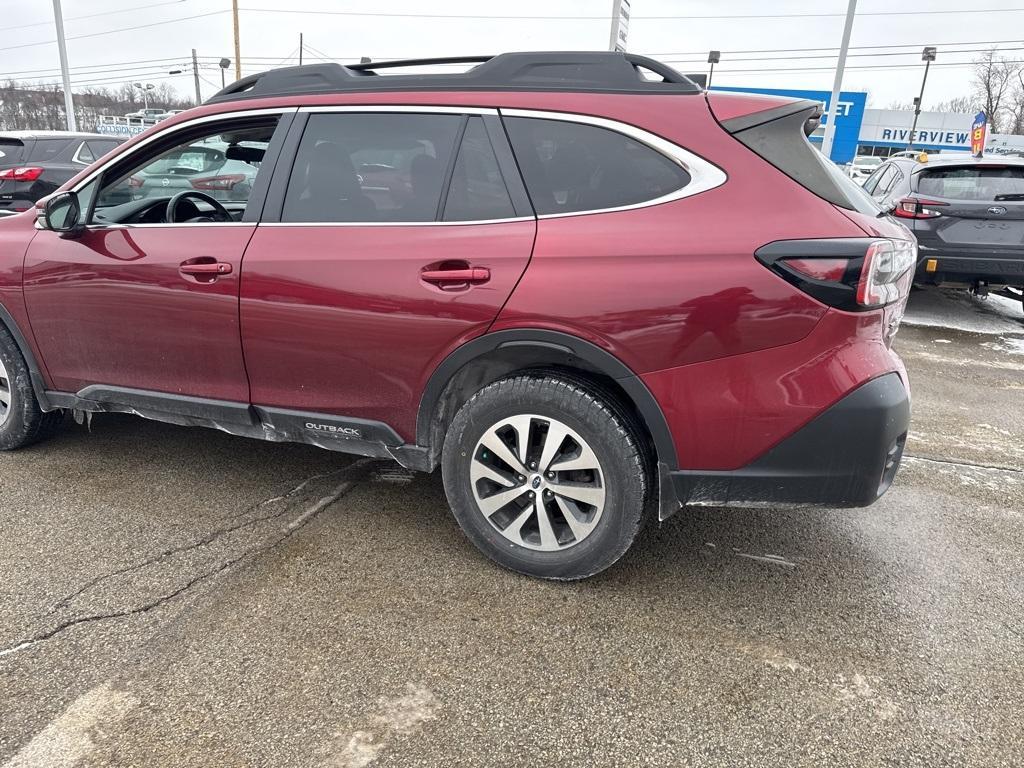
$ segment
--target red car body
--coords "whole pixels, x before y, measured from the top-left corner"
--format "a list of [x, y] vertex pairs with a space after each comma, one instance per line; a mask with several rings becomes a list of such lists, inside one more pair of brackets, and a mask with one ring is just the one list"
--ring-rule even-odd
[[[455, 90], [450, 91], [318, 93], [213, 103], [169, 119], [101, 161], [106, 164], [152, 134], [203, 118], [244, 110], [390, 105], [513, 108], [592, 115], [640, 128], [697, 154], [724, 172], [726, 183], [693, 196], [637, 209], [457, 226], [276, 226], [263, 220], [222, 227], [99, 228], [70, 239], [38, 227], [33, 213], [0, 221], [0, 301], [4, 319], [34, 363], [37, 389], [48, 406], [127, 411], [184, 423], [212, 424], [241, 434], [311, 442], [358, 453], [389, 455], [418, 470], [436, 467], [439, 435], [453, 407], [476, 385], [536, 361], [600, 378], [638, 414], [658, 453], [663, 517], [682, 504], [790, 500], [853, 506], [871, 502], [891, 483], [907, 426], [907, 374], [890, 344], [905, 299], [858, 312], [831, 306], [765, 266], [754, 254], [768, 243], [822, 239], [913, 239], [896, 221], [847, 210], [805, 188], [722, 128], [727, 121], [786, 107], [788, 101], [732, 95], [671, 95]], [[857, 445], [856, 412], [826, 429], [842, 447], [807, 472], [749, 469], [868, 383], [894, 379], [903, 393], [880, 414], [886, 444]], [[451, 290], [421, 280], [422, 271], [454, 262], [489, 270], [490, 281]], [[330, 415], [365, 430], [356, 441], [334, 441], [295, 427], [288, 414], [303, 422]], [[217, 260], [231, 269], [213, 281], [180, 272], [184, 258]], [[181, 409], [157, 403], [160, 394], [176, 397]], [[849, 478], [873, 476], [868, 493]], [[478, 376], [464, 373], [472, 360], [482, 361]]]

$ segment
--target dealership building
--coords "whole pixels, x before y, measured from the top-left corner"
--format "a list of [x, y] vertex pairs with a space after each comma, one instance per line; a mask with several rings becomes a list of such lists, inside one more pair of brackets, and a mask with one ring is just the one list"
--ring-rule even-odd
[[[867, 93], [841, 91], [837, 105], [836, 128], [831, 155], [832, 160], [841, 164], [849, 163], [857, 154], [886, 156], [907, 149], [915, 116], [912, 110], [867, 109]], [[921, 111], [913, 137], [913, 148], [934, 152], [970, 152], [970, 131], [974, 118], [974, 113], [950, 113]], [[832, 94], [828, 91], [729, 87], [712, 86], [711, 91], [729, 91], [788, 96], [824, 102], [827, 108]], [[1024, 153], [1024, 136], [989, 134], [986, 143], [986, 154]], [[825, 132], [822, 124], [810, 138], [812, 142], [820, 144]]]

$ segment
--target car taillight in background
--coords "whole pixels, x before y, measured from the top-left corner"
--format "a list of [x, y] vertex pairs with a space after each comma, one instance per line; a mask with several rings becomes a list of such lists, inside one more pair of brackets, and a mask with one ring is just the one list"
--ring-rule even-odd
[[903, 300], [909, 293], [917, 257], [917, 247], [915, 241], [877, 238], [836, 238], [778, 241], [760, 247], [755, 254], [759, 261], [780, 276], [823, 303], [846, 311], [862, 311], [877, 308]]
[[903, 198], [896, 205], [892, 211], [892, 215], [900, 218], [919, 219], [924, 219], [935, 218], [941, 216], [941, 212], [935, 209], [936, 207], [947, 206], [946, 202], [914, 198]]
[[40, 167], [17, 167], [0, 171], [0, 180], [9, 180], [19, 182], [33, 182], [37, 180], [43, 172], [44, 169]]
[[230, 190], [237, 184], [245, 180], [245, 174], [228, 174], [224, 175], [191, 179], [190, 183], [193, 188], [199, 190], [220, 190], [218, 191]]

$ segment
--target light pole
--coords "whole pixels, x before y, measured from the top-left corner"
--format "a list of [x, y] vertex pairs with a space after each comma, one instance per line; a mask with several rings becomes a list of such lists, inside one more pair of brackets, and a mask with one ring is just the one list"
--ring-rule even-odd
[[912, 148], [914, 141], [914, 136], [918, 122], [926, 83], [931, 62], [936, 59], [936, 47], [929, 46], [924, 48], [922, 52], [922, 59], [925, 63], [925, 67], [919, 96], [914, 101], [914, 117], [907, 146], [908, 150]]
[[138, 82], [133, 83], [133, 87], [140, 89], [142, 91], [144, 100], [144, 109], [148, 109], [148, 92], [156, 87], [151, 83], [147, 83], [145, 84]]
[[221, 71], [222, 89], [225, 87], [225, 73], [227, 69], [231, 64], [231, 59], [224, 57], [219, 60], [219, 66]]
[[714, 67], [715, 64], [720, 62], [721, 52], [717, 50], [711, 50], [709, 52], [707, 61], [710, 66], [707, 80], [706, 89], [710, 90], [712, 82]]

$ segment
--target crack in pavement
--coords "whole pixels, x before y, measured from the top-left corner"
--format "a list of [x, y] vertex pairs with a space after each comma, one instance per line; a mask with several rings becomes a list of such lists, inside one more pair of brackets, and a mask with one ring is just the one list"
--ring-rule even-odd
[[1019, 473], [1024, 473], [1024, 469], [999, 465], [994, 465], [952, 460], [950, 459], [939, 459], [909, 454], [905, 454], [904, 458], [953, 466], [958, 466], [999, 471]]
[[[241, 553], [202, 572], [179, 587], [133, 608], [75, 617], [0, 650], [0, 657], [10, 655], [51, 639], [72, 627], [105, 620], [144, 614], [167, 603], [200, 583], [218, 575], [245, 559], [258, 556], [278, 546], [303, 529], [325, 509], [345, 496], [364, 478], [374, 459], [359, 459], [338, 472], [327, 474], [342, 474], [346, 477], [326, 496], [320, 499], [287, 526], [281, 534], [257, 547], [243, 549]], [[240, 524], [219, 529], [193, 544], [171, 549], [135, 565], [95, 578], [78, 590], [62, 599], [55, 606], [65, 605], [91, 587], [115, 576], [122, 575], [160, 561], [174, 553], [199, 548], [221, 536], [253, 524], [280, 517], [292, 510], [290, 506], [277, 513], [247, 520]], [[261, 502], [248, 509], [256, 509], [268, 502]], [[297, 491], [276, 498], [286, 498]], [[297, 488], [308, 486], [308, 480]]]

